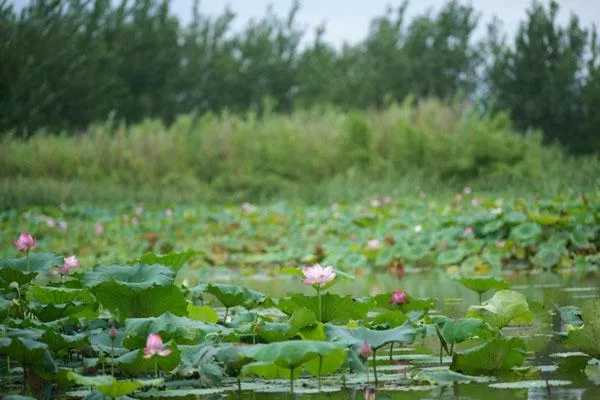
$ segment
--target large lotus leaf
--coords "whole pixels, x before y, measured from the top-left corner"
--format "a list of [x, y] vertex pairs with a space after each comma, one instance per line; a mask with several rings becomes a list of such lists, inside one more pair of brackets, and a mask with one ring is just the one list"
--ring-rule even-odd
[[450, 344], [457, 343], [462, 343], [468, 339], [480, 334], [485, 327], [485, 323], [483, 320], [476, 318], [462, 318], [457, 320], [447, 319], [442, 320], [438, 325], [440, 334], [446, 343]]
[[504, 220], [509, 223], [515, 224], [519, 224], [524, 222], [527, 221], [527, 217], [524, 213], [516, 211], [514, 211], [506, 214], [504, 214]]
[[374, 298], [378, 308], [386, 308], [392, 310], [398, 310], [406, 314], [407, 314], [413, 311], [419, 311], [426, 312], [436, 305], [436, 300], [429, 298], [416, 298], [405, 292], [406, 300], [403, 304], [391, 304], [390, 302], [393, 292], [386, 292], [388, 293], [377, 294]]
[[301, 368], [296, 368], [293, 372], [293, 377], [291, 369], [281, 367], [272, 362], [253, 362], [243, 366], [241, 370], [241, 377], [254, 376], [269, 379], [273, 379], [277, 378], [288, 379], [291, 377], [295, 379], [299, 378], [302, 372]]
[[[322, 318], [322, 322], [341, 321], [345, 322], [349, 319], [361, 319], [372, 309], [376, 306], [375, 302], [372, 298], [366, 299], [355, 299], [351, 296], [342, 296], [335, 294], [327, 293], [321, 296]], [[309, 296], [299, 293], [293, 293], [279, 301], [278, 308], [289, 315], [300, 309], [305, 308], [311, 311], [317, 316], [319, 312], [319, 301], [318, 296]]]
[[510, 286], [510, 284], [500, 277], [488, 276], [483, 277], [475, 276], [473, 277], [462, 277], [455, 279], [469, 289], [474, 291], [480, 294], [482, 294], [490, 290], [495, 290], [508, 289]]
[[172, 285], [176, 273], [169, 268], [159, 265], [148, 265], [140, 263], [132, 266], [124, 265], [100, 265], [89, 271], [84, 274], [83, 281], [87, 287], [95, 288], [110, 281], [133, 290], [146, 289], [156, 286], [168, 286]]
[[63, 257], [61, 256], [49, 253], [30, 253], [28, 257], [26, 256], [14, 259], [0, 260], [0, 278], [7, 282], [16, 282], [21, 285], [29, 282], [35, 278], [38, 274], [50, 271], [52, 267], [63, 264]]
[[547, 269], [551, 268], [559, 264], [563, 256], [563, 252], [557, 249], [543, 248], [533, 257], [532, 261], [536, 266], [540, 266]]
[[257, 328], [258, 334], [261, 339], [267, 342], [283, 341], [294, 337], [302, 329], [317, 322], [317, 318], [313, 311], [306, 308], [300, 308], [294, 312], [288, 321], [276, 322], [269, 322], [261, 323]]
[[164, 380], [158, 379], [146, 381], [136, 380], [118, 380], [112, 376], [108, 375], [92, 376], [83, 376], [68, 370], [67, 377], [78, 385], [94, 387], [100, 393], [110, 398], [120, 398], [134, 392], [138, 389], [144, 386], [156, 386], [162, 383]]
[[145, 359], [143, 349], [131, 351], [122, 355], [115, 359], [115, 364], [124, 372], [133, 376], [155, 371], [155, 363], [157, 363], [159, 369], [166, 371], [171, 371], [178, 367], [180, 363], [181, 357], [180, 351], [174, 342], [169, 342], [164, 345], [164, 349], [170, 349], [173, 351], [167, 356], [154, 355], [154, 357]]
[[442, 366], [438, 367], [430, 367], [421, 369], [411, 376], [412, 380], [421, 383], [427, 382], [432, 384], [445, 385], [456, 383], [483, 383], [493, 381], [497, 378], [492, 377], [472, 376], [459, 373], [451, 370], [446, 366]]
[[127, 336], [124, 340], [124, 346], [128, 348], [136, 348], [144, 346], [148, 335], [153, 332], [160, 333], [164, 340], [168, 340], [172, 339], [179, 344], [195, 344], [201, 342], [208, 334], [227, 335], [232, 335], [231, 331], [219, 325], [196, 321], [186, 317], [180, 317], [167, 312], [158, 317], [138, 318], [129, 318], [126, 323], [125, 329], [127, 332]]
[[453, 249], [443, 251], [443, 252], [439, 253], [436, 259], [436, 265], [446, 265], [457, 264], [461, 262], [465, 258], [467, 254], [462, 247], [458, 247]]
[[156, 254], [152, 253], [147, 253], [132, 263], [143, 263], [148, 265], [155, 264], [166, 266], [174, 270], [174, 271], [178, 271], [190, 261], [195, 258], [198, 254], [196, 251], [190, 250], [179, 252], [171, 252], [167, 254], [161, 255]]
[[509, 339], [501, 337], [496, 337], [480, 345], [462, 352], [457, 352], [453, 355], [452, 362], [450, 369], [463, 374], [472, 375], [495, 375], [500, 373], [509, 371], [511, 368], [521, 366], [527, 357], [525, 346], [525, 341], [521, 338], [514, 337]]
[[87, 288], [76, 289], [60, 287], [38, 286], [32, 285], [27, 292], [27, 297], [29, 301], [48, 304], [61, 304], [79, 302], [89, 304], [96, 301]]
[[5, 356], [10, 356], [10, 358], [35, 371], [43, 377], [47, 377], [57, 372], [57, 367], [48, 350], [48, 346], [44, 343], [22, 337], [5, 337], [0, 339], [0, 355]]
[[394, 329], [382, 330], [372, 330], [361, 326], [351, 329], [346, 327], [327, 324], [325, 326], [327, 336], [331, 342], [338, 343], [344, 346], [351, 346], [358, 348], [366, 341], [372, 348], [376, 350], [391, 343], [396, 343], [409, 344], [413, 343], [417, 335], [422, 335], [426, 332], [424, 328], [415, 328], [408, 322], [403, 325]]
[[122, 329], [118, 329], [114, 341], [109, 335], [109, 329], [97, 329], [89, 332], [89, 339], [92, 349], [97, 352], [108, 355], [115, 354], [113, 355], [118, 356], [126, 353], [130, 350], [124, 347], [123, 342], [126, 336], [126, 332]]
[[215, 357], [219, 349], [212, 344], [201, 344], [197, 345], [184, 345], [179, 347], [181, 354], [181, 362], [177, 370], [178, 375], [189, 376], [194, 375], [196, 380], [198, 378], [203, 386], [215, 386], [220, 383], [224, 376], [224, 370], [215, 362]]
[[82, 349], [90, 346], [87, 334], [82, 333], [74, 335], [64, 335], [52, 329], [49, 329], [42, 335], [41, 340], [48, 345], [49, 349], [55, 354], [66, 355], [70, 349]]
[[582, 316], [584, 323], [582, 327], [573, 329], [568, 333], [568, 342], [576, 346], [581, 351], [595, 358], [600, 358], [600, 298], [586, 302], [582, 307]]
[[407, 315], [400, 311], [394, 310], [387, 310], [376, 315], [372, 320], [370, 325], [372, 327], [385, 328], [383, 329], [394, 328], [402, 325], [410, 319]]
[[244, 354], [255, 361], [273, 363], [281, 368], [294, 369], [311, 360], [321, 357], [325, 357], [331, 353], [340, 349], [339, 345], [329, 342], [302, 340], [292, 340], [290, 341], [278, 342], [265, 345], [259, 345], [245, 349]]
[[175, 286], [152, 286], [141, 288], [132, 288], [127, 285], [120, 284], [112, 280], [99, 284], [92, 289], [94, 294], [102, 306], [120, 317], [122, 323], [126, 318], [139, 317], [146, 317], [157, 316], [167, 312], [177, 315], [185, 315], [187, 311], [187, 305], [186, 300], [181, 290]]
[[504, 221], [500, 220], [494, 220], [487, 223], [482, 227], [481, 231], [483, 235], [486, 235], [497, 232], [497, 231], [501, 230], [504, 225]]
[[4, 320], [8, 314], [10, 308], [12, 303], [11, 301], [7, 300], [2, 297], [0, 297], [0, 320]]
[[345, 349], [337, 348], [324, 355], [322, 355], [305, 363], [303, 367], [308, 373], [314, 376], [321, 376], [331, 374], [338, 370], [343, 365], [347, 358], [349, 352]]
[[75, 317], [84, 316], [92, 319], [97, 315], [96, 310], [99, 306], [96, 304], [86, 304], [75, 302], [76, 303], [58, 304], [51, 304], [43, 305], [36, 303], [30, 303], [30, 310], [41, 322], [47, 322], [56, 321], [70, 316]]
[[201, 284], [190, 290], [194, 296], [203, 293], [207, 293], [214, 296], [226, 307], [243, 306], [247, 308], [251, 308], [259, 306], [269, 307], [273, 304], [270, 299], [262, 293], [245, 287], [227, 284]]
[[473, 318], [479, 318], [487, 322], [494, 327], [502, 328], [510, 324], [530, 324], [533, 319], [533, 314], [530, 309], [526, 297], [522, 294], [512, 290], [502, 290], [495, 293], [493, 297], [486, 302], [481, 306], [471, 306], [468, 311], [466, 317]]
[[198, 321], [213, 323], [217, 323], [219, 319], [217, 312], [211, 307], [206, 305], [202, 306], [192, 305], [194, 304], [188, 304], [187, 309], [188, 318]]
[[542, 230], [538, 224], [532, 222], [528, 222], [519, 225], [512, 229], [510, 236], [516, 242], [524, 246], [532, 245], [537, 241], [541, 234]]

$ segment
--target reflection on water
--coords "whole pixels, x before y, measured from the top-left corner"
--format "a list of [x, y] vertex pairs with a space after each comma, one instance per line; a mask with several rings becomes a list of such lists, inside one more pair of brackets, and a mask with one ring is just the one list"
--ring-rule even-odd
[[[395, 368], [383, 368], [380, 372], [383, 378], [375, 398], [379, 400], [389, 399], [474, 400], [491, 399], [514, 400], [600, 400], [600, 387], [581, 372], [565, 376], [563, 372], [560, 377], [550, 354], [561, 350], [550, 340], [551, 326], [545, 325], [541, 327], [508, 329], [507, 334], [526, 337], [528, 349], [533, 353], [526, 365], [542, 368], [538, 379], [544, 380], [561, 379], [571, 381], [569, 386], [507, 389], [490, 388], [488, 383], [474, 383], [457, 385], [414, 387], [399, 384], [397, 379], [386, 380], [384, 375], [396, 373]], [[430, 297], [438, 299], [436, 310], [452, 317], [463, 317], [469, 306], [479, 302], [478, 295], [452, 280], [443, 269], [433, 269], [425, 272], [408, 273], [399, 279], [389, 274], [374, 274], [361, 276], [354, 280], [342, 279], [331, 291], [341, 294], [349, 294], [358, 297], [399, 289], [405, 290], [415, 297]], [[580, 305], [588, 299], [600, 297], [600, 277], [597, 273], [561, 276], [551, 272], [507, 273], [504, 277], [514, 289], [524, 293], [530, 301], [537, 302], [552, 311], [555, 306]], [[311, 400], [326, 399], [340, 400], [345, 399], [357, 400], [364, 399], [363, 389], [368, 377], [363, 375], [350, 379], [348, 388], [326, 393], [297, 393], [292, 397], [283, 384], [279, 391], [267, 382], [262, 386], [264, 391], [255, 390], [257, 384], [252, 384], [253, 390], [245, 390], [240, 394], [231, 391], [225, 399], [287, 399], [298, 398]], [[314, 294], [312, 289], [303, 285], [299, 277], [258, 275], [232, 275], [230, 270], [212, 276], [211, 281], [241, 284], [274, 297], [281, 297], [291, 292]], [[335, 377], [331, 383], [340, 387], [341, 378]], [[210, 398], [223, 399], [222, 394]], [[484, 296], [484, 300], [490, 297], [491, 293]], [[199, 280], [207, 279], [199, 276]], [[302, 392], [302, 384], [298, 386]]]

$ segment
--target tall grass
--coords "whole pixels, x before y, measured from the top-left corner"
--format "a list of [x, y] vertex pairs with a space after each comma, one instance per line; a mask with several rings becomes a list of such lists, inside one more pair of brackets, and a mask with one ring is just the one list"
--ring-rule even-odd
[[543, 147], [540, 133], [519, 134], [513, 131], [508, 116], [481, 117], [458, 106], [444, 105], [434, 100], [390, 106], [386, 111], [345, 113], [332, 109], [318, 109], [286, 115], [268, 114], [260, 118], [253, 114], [242, 116], [226, 114], [201, 116], [181, 115], [170, 128], [151, 120], [132, 126], [95, 125], [79, 135], [38, 133], [26, 141], [7, 136], [2, 139], [0, 151], [0, 205], [7, 207], [36, 203], [57, 203], [61, 201], [105, 201], [129, 199], [153, 201], [259, 201], [282, 197], [312, 202], [349, 199], [380, 193], [453, 190], [467, 183], [488, 191], [515, 190], [553, 192], [569, 189], [586, 190], [597, 188], [599, 183], [600, 161], [593, 157], [574, 159], [567, 156], [557, 147]]

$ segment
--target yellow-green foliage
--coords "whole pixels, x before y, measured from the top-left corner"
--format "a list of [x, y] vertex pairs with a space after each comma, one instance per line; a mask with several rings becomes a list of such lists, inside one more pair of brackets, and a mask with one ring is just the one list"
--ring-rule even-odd
[[[14, 187], [20, 182], [47, 181], [140, 191], [168, 191], [172, 193], [215, 193], [219, 196], [254, 199], [274, 196], [281, 192], [295, 194], [328, 182], [351, 183], [360, 177], [371, 182], [396, 182], [410, 177], [425, 177], [428, 183], [455, 185], [479, 181], [491, 190], [494, 184], [538, 185], [553, 178], [556, 184], [597, 183], [594, 179], [575, 179], [575, 164], [556, 148], [543, 148], [539, 133], [523, 135], [513, 131], [508, 117], [502, 114], [492, 117], [480, 117], [458, 106], [447, 106], [435, 101], [424, 101], [415, 106], [410, 104], [393, 105], [383, 112], [362, 112], [344, 113], [329, 108], [298, 112], [288, 115], [268, 114], [259, 119], [254, 113], [244, 117], [227, 114], [202, 116], [182, 115], [168, 128], [156, 121], [146, 121], [137, 125], [112, 129], [107, 125], [93, 125], [85, 132], [73, 136], [39, 133], [26, 141], [5, 136], [0, 149], [0, 176], [4, 181], [3, 187]], [[599, 164], [596, 159], [586, 159], [587, 171], [598, 176]]]

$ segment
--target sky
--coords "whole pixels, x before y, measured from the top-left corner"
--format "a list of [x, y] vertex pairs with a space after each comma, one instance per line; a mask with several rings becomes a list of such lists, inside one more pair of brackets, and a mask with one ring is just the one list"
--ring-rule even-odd
[[[325, 40], [339, 48], [343, 42], [355, 43], [363, 39], [368, 31], [370, 21], [375, 17], [383, 14], [388, 6], [396, 7], [402, 4], [402, 0], [301, 0], [301, 8], [297, 20], [300, 26], [307, 29], [306, 40], [310, 40], [315, 28], [322, 23], [326, 24]], [[236, 16], [232, 27], [237, 30], [245, 26], [250, 19], [263, 17], [270, 3], [277, 15], [286, 16], [294, 0], [200, 0], [200, 10], [202, 14], [214, 16], [220, 14], [228, 4]], [[511, 36], [516, 32], [520, 21], [524, 19], [531, 0], [465, 0], [461, 2], [472, 4], [481, 15], [478, 34], [485, 34], [485, 27], [495, 14], [503, 22], [504, 32]], [[568, 21], [571, 12], [577, 14], [583, 26], [587, 27], [595, 23], [600, 29], [600, 0], [558, 0], [561, 11], [558, 19], [563, 23]], [[407, 12], [407, 20], [430, 9], [436, 10], [445, 4], [447, 0], [411, 0]], [[179, 16], [184, 23], [189, 22], [193, 0], [171, 0], [171, 8], [173, 13]], [[19, 8], [29, 0], [12, 0]], [[540, 0], [545, 4], [549, 0]]]
[[[298, 23], [312, 32], [323, 21], [326, 25], [325, 39], [338, 47], [344, 42], [355, 43], [364, 38], [368, 31], [370, 21], [375, 17], [383, 14], [388, 6], [396, 7], [403, 3], [400, 0], [301, 0], [301, 9], [298, 16]], [[280, 15], [286, 15], [294, 0], [200, 0], [200, 12], [209, 15], [219, 15], [227, 4], [237, 15], [234, 26], [237, 30], [245, 25], [249, 19], [263, 16], [268, 5], [272, 4], [274, 11]], [[483, 34], [487, 24], [495, 14], [503, 23], [504, 31], [510, 35], [515, 33], [520, 22], [524, 19], [531, 0], [469, 0], [461, 2], [472, 5], [481, 15], [478, 33]], [[576, 13], [585, 27], [595, 23], [600, 29], [600, 0], [559, 0], [560, 10], [559, 21], [564, 22], [569, 20], [570, 12]], [[445, 4], [447, 0], [411, 0], [407, 12], [407, 22], [412, 17], [423, 13], [429, 9], [436, 10]], [[186, 21], [189, 17], [192, 0], [172, 0], [172, 10]], [[545, 5], [548, 0], [541, 0]]]

